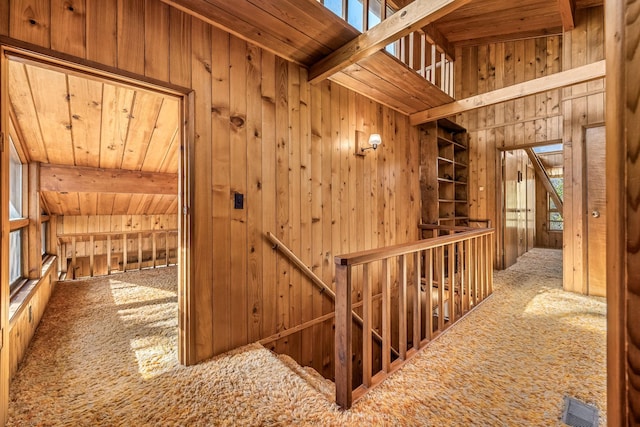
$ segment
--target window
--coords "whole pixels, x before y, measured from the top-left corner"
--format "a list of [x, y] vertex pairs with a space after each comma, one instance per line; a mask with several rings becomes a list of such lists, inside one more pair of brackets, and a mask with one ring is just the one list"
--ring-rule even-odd
[[46, 254], [47, 243], [48, 233], [48, 222], [42, 222], [41, 225], [41, 255], [44, 257]]
[[28, 225], [28, 221], [24, 219], [26, 213], [24, 193], [24, 167], [14, 144], [13, 140], [9, 137], [10, 147], [9, 184], [10, 189], [9, 194], [10, 244], [9, 249], [9, 276], [10, 292], [13, 294], [21, 284], [24, 275], [23, 240], [25, 237], [25, 229]]
[[10, 138], [10, 172], [9, 182], [10, 188], [9, 219], [14, 219], [23, 218], [23, 166], [12, 139]]
[[9, 277], [10, 288], [11, 292], [18, 283], [22, 277], [23, 273], [22, 268], [22, 230], [17, 230], [10, 233], [10, 260]]
[[[563, 231], [563, 219], [555, 204], [552, 199], [548, 193], [547, 197], [548, 225], [548, 231]], [[550, 181], [558, 194], [561, 200], [563, 200], [563, 178], [558, 176], [550, 177]]]

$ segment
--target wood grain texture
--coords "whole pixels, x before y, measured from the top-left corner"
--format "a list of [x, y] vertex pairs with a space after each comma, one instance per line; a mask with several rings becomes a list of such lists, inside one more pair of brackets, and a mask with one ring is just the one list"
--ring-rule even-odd
[[624, 116], [626, 132], [626, 179], [624, 188], [626, 189], [625, 227], [626, 237], [626, 291], [627, 309], [626, 318], [627, 354], [627, 384], [628, 422], [630, 426], [640, 424], [640, 330], [638, 326], [640, 322], [639, 310], [640, 304], [640, 287], [639, 283], [640, 275], [640, 228], [637, 223], [640, 212], [639, 196], [640, 192], [638, 181], [640, 174], [640, 160], [638, 154], [640, 150], [640, 145], [635, 136], [639, 130], [640, 109], [637, 104], [640, 99], [640, 93], [635, 82], [635, 73], [640, 62], [640, 56], [638, 52], [638, 23], [640, 19], [640, 10], [637, 3], [627, 1], [626, 7], [626, 19], [624, 31], [624, 39], [626, 56], [625, 71], [625, 109]]
[[[606, 161], [608, 206], [612, 213], [617, 211], [619, 220], [626, 207], [626, 170], [627, 154], [621, 143], [626, 138], [627, 74], [630, 69], [627, 64], [626, 7], [624, 0], [606, 1], [605, 8], [605, 36], [607, 56], [606, 97], [606, 143], [607, 163]], [[627, 251], [626, 240], [627, 227], [623, 220], [607, 222], [607, 240], [608, 250], [606, 255], [607, 269], [607, 401], [608, 424], [613, 425], [628, 425], [627, 364], [627, 328], [638, 328], [627, 323], [627, 282], [625, 256]], [[637, 312], [640, 306], [634, 299], [629, 308]]]
[[67, 53], [82, 58], [86, 57], [86, 28], [85, 21], [86, 9], [85, 0], [51, 0], [51, 48], [57, 51]]
[[117, 0], [86, 0], [86, 55], [87, 59], [95, 61], [105, 65], [116, 66], [117, 62]]
[[[270, 230], [288, 245], [294, 235], [300, 256], [330, 284], [334, 284], [334, 256], [351, 250], [368, 249], [414, 240], [420, 216], [418, 194], [419, 147], [417, 130], [410, 126], [406, 116], [327, 80], [317, 86], [306, 84], [306, 70], [170, 7], [167, 18], [162, 6], [150, 0], [131, 2], [86, 0], [86, 59], [194, 89], [193, 189], [195, 200], [189, 208], [193, 222], [192, 249], [193, 313], [196, 345], [192, 363], [256, 339], [267, 337], [334, 311], [333, 303], [321, 295], [311, 293], [311, 284], [301, 276], [292, 275], [293, 268], [264, 241], [263, 234]], [[128, 132], [137, 97], [132, 90], [103, 87], [101, 136], [115, 149], [100, 152], [99, 168], [123, 159], [127, 143], [120, 138]], [[102, 194], [92, 200], [75, 193], [47, 198], [47, 204], [69, 206], [73, 215], [89, 218], [103, 209], [132, 218], [142, 210], [178, 209], [177, 201], [160, 196], [136, 197]], [[333, 319], [322, 321], [310, 337], [290, 335], [272, 344], [275, 349], [297, 356], [299, 351], [292, 343], [314, 341], [310, 352], [299, 352], [330, 377], [333, 372]], [[164, 100], [160, 108], [152, 102], [134, 113], [157, 115], [159, 122], [153, 135], [139, 135], [138, 154], [146, 147], [160, 173], [169, 172], [152, 148], [155, 133], [165, 124], [172, 114], [163, 112]], [[384, 142], [377, 152], [355, 158], [355, 131], [382, 133]], [[81, 157], [89, 159], [96, 150], [88, 142], [92, 130], [78, 126], [72, 131], [86, 136]], [[236, 190], [245, 194], [245, 210], [232, 210], [232, 195]], [[242, 307], [231, 306], [232, 292], [250, 296], [253, 303], [241, 296]], [[371, 268], [372, 288], [376, 291], [381, 268]], [[19, 39], [29, 41], [32, 33], [18, 28]], [[396, 280], [397, 265], [389, 265], [390, 280]], [[10, 2], [12, 16], [18, 16], [13, 9], [24, 2]], [[139, 248], [130, 238], [126, 244], [135, 252]], [[75, 85], [73, 90], [91, 92], [91, 88]], [[162, 56], [157, 64], [149, 65], [149, 59]], [[87, 107], [81, 115], [98, 114]], [[369, 218], [363, 220], [363, 206], [367, 207]], [[122, 221], [112, 227], [123, 230]], [[310, 312], [299, 312], [303, 305]], [[391, 316], [397, 321], [396, 308]]]

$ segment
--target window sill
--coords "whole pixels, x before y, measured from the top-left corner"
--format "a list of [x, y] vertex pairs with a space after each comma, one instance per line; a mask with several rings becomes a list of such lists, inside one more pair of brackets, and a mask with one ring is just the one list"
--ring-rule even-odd
[[32, 296], [37, 290], [40, 285], [45, 282], [46, 277], [51, 275], [51, 271], [55, 266], [56, 256], [50, 255], [43, 260], [42, 275], [41, 279], [35, 279], [27, 280], [10, 300], [9, 315], [10, 323], [20, 315], [20, 314], [28, 304]]

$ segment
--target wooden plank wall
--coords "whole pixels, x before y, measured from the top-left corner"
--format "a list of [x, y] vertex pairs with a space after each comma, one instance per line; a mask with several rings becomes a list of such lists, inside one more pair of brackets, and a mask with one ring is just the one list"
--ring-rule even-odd
[[[194, 190], [192, 256], [194, 296], [195, 346], [190, 364], [237, 346], [272, 335], [333, 310], [333, 305], [266, 243], [263, 235], [271, 230], [288, 245], [329, 284], [333, 284], [333, 257], [340, 253], [416, 240], [419, 217], [418, 136], [406, 117], [328, 81], [316, 86], [307, 85], [307, 71], [154, 0], [8, 0], [9, 21], [0, 16], [0, 30], [11, 37], [110, 66], [194, 89], [195, 93]], [[332, 371], [333, 336], [330, 323], [276, 342], [276, 349], [290, 354], [298, 360], [328, 374]], [[382, 133], [383, 145], [363, 158], [354, 156], [356, 131]], [[233, 209], [233, 194], [244, 193], [244, 209]], [[73, 14], [75, 19], [52, 19], [54, 13]], [[353, 290], [359, 301], [359, 287]]]
[[10, 377], [13, 377], [17, 371], [19, 365], [27, 351], [30, 342], [41, 319], [56, 284], [55, 267], [48, 269], [41, 279], [34, 285], [33, 292], [28, 297], [28, 301], [21, 302], [15, 301], [16, 304], [21, 304], [21, 309], [11, 314], [9, 330], [9, 365]]
[[[565, 176], [572, 178], [565, 181], [565, 215], [572, 218], [572, 225], [564, 232], [572, 237], [564, 239], [565, 260], [573, 260], [565, 263], [565, 286], [571, 290], [581, 291], [583, 281], [584, 247], [582, 236], [583, 218], [572, 212], [580, 212], [583, 207], [581, 197], [583, 180], [577, 169], [572, 169], [573, 162], [582, 160], [582, 126], [601, 121], [604, 113], [604, 93], [602, 79], [590, 83], [563, 90], [556, 90], [503, 103], [458, 115], [457, 122], [469, 130], [470, 138], [470, 182], [478, 182], [478, 186], [470, 186], [470, 217], [489, 218], [497, 225], [502, 221], [499, 205], [501, 171], [496, 148], [517, 147], [526, 144], [564, 139], [565, 145]], [[577, 10], [575, 29], [562, 37], [554, 36], [460, 48], [456, 48], [456, 98], [462, 98], [504, 87], [603, 59], [603, 7]], [[496, 245], [501, 243], [501, 230], [497, 227]], [[499, 245], [496, 249], [496, 267], [502, 249]]]
[[[564, 191], [564, 245], [563, 282], [566, 290], [582, 293], [587, 293], [587, 243], [586, 192], [582, 188], [586, 186], [585, 167], [584, 162], [585, 156], [584, 127], [604, 122], [604, 107], [605, 101], [604, 78], [584, 84], [576, 85], [563, 91], [563, 98], [564, 130], [563, 135], [565, 156], [564, 163], [565, 186]], [[565, 35], [565, 41], [563, 49], [563, 69], [569, 69], [604, 59], [604, 16], [602, 7], [578, 10], [576, 17], [576, 28]], [[607, 257], [604, 252], [601, 257]]]

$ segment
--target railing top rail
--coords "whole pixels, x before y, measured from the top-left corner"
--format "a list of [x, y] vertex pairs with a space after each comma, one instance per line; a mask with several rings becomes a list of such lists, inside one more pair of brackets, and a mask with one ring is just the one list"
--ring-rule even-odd
[[95, 232], [77, 233], [73, 233], [57, 234], [57, 238], [62, 241], [73, 238], [89, 238], [93, 236], [98, 238], [103, 237], [105, 238], [109, 236], [121, 236], [124, 234], [130, 235], [134, 235], [140, 233], [144, 234], [163, 233], [169, 233], [171, 234], [179, 232], [177, 229], [148, 229], [146, 230], [126, 230], [106, 232]]
[[353, 266], [402, 255], [409, 254], [450, 244], [455, 243], [469, 239], [491, 234], [494, 232], [494, 228], [476, 228], [465, 231], [451, 235], [422, 240], [380, 248], [340, 255], [335, 256], [335, 265]]
[[462, 232], [466, 231], [477, 230], [477, 227], [455, 226], [440, 225], [430, 224], [418, 224], [418, 228], [422, 230], [433, 230], [456, 231]]

